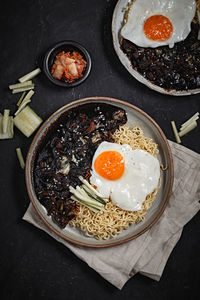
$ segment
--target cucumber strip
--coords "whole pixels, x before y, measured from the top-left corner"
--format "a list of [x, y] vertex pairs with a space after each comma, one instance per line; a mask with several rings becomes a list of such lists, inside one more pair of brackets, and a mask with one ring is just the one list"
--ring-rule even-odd
[[188, 125], [189, 126], [184, 127], [184, 129], [183, 130], [179, 132], [179, 136], [181, 137], [185, 135], [197, 127], [197, 123], [198, 122], [194, 121], [193, 122]]
[[23, 92], [29, 90], [34, 89], [34, 84], [32, 84], [26, 87], [14, 89], [13, 88], [12, 93], [15, 94], [21, 92]]
[[[197, 9], [197, 14], [199, 23], [200, 25], [200, 11], [198, 10]], [[200, 40], [200, 30], [199, 28], [198, 35], [198, 40]]]
[[82, 195], [83, 196], [85, 200], [94, 201], [94, 199], [88, 196], [86, 192], [85, 194], [85, 192], [81, 187], [77, 186], [76, 189], [76, 191], [80, 193], [80, 195]]
[[22, 103], [16, 112], [15, 111], [15, 116], [22, 111], [27, 104], [31, 102], [31, 100], [27, 100], [26, 102], [23, 102], [23, 105]]
[[17, 103], [17, 107], [18, 105], [19, 107], [26, 93], [26, 91], [24, 91], [19, 99]]
[[70, 191], [74, 196], [79, 198], [79, 200], [83, 201], [89, 205], [91, 205], [99, 208], [100, 210], [102, 206], [103, 205], [93, 199], [88, 197], [86, 194], [86, 196], [82, 194], [76, 189], [70, 187]]
[[5, 133], [3, 133], [3, 125], [2, 127], [3, 120], [3, 116], [4, 115], [0, 114], [0, 139], [9, 139], [13, 138], [14, 134], [13, 127], [13, 118], [11, 115], [8, 119], [8, 125], [7, 132]]
[[39, 126], [42, 122], [42, 119], [27, 105], [22, 111], [18, 113], [16, 117], [14, 119], [14, 124], [25, 136], [29, 137]]
[[34, 93], [34, 91], [32, 90], [30, 90], [25, 97], [22, 102], [18, 109], [15, 113], [15, 116], [29, 103], [32, 101], [30, 100]]
[[181, 143], [181, 140], [178, 133], [175, 122], [173, 121], [171, 121], [172, 128], [174, 133], [175, 138], [177, 143]]
[[22, 153], [21, 148], [16, 148], [16, 151], [19, 162], [22, 169], [24, 169], [25, 165], [24, 159]]
[[199, 112], [198, 112], [195, 114], [189, 119], [184, 123], [182, 124], [180, 130], [181, 130], [188, 126], [190, 123], [199, 119]]
[[101, 198], [92, 192], [84, 185], [83, 184], [83, 188], [88, 195], [89, 196], [93, 198], [97, 201], [103, 204], [104, 205], [106, 205], [106, 201], [102, 198]]
[[36, 68], [36, 69], [27, 74], [23, 76], [18, 79], [20, 83], [22, 83], [26, 81], [30, 80], [38, 75], [41, 71], [41, 70], [40, 68]]
[[92, 206], [88, 205], [85, 203], [83, 202], [85, 201], [80, 200], [78, 197], [74, 196], [72, 196], [71, 199], [78, 202], [78, 203], [82, 204], [90, 209], [94, 212], [96, 213], [100, 211], [100, 209], [98, 209]]
[[79, 176], [80, 181], [88, 187], [89, 189], [90, 190], [98, 196], [106, 201], [108, 201], [108, 199], [106, 198], [101, 194], [94, 188], [93, 188], [91, 184], [90, 186], [90, 183], [81, 176]]
[[8, 123], [10, 111], [9, 109], [4, 109], [4, 112], [2, 124], [3, 134], [7, 134], [6, 133], [8, 129]]
[[25, 81], [27, 82], [20, 83], [9, 85], [9, 89], [11, 90], [14, 89], [23, 88], [28, 86], [32, 84], [33, 84], [31, 80], [29, 81]]

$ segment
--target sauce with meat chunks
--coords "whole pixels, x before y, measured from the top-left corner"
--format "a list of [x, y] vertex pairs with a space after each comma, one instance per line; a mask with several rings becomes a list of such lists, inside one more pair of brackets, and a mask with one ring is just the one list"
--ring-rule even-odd
[[100, 143], [104, 141], [113, 142], [112, 133], [122, 125], [127, 122], [126, 112], [122, 109], [112, 105], [100, 103], [92, 103], [79, 106], [70, 110], [58, 120], [54, 128], [44, 137], [43, 142], [37, 151], [34, 168], [34, 186], [37, 197], [41, 204], [46, 208], [47, 212], [58, 225], [63, 228], [67, 225], [69, 221], [75, 217], [77, 212], [76, 202], [71, 199], [71, 194], [69, 191], [69, 186], [75, 187], [81, 183], [78, 177], [82, 176], [86, 179], [90, 178], [90, 173], [93, 155]]

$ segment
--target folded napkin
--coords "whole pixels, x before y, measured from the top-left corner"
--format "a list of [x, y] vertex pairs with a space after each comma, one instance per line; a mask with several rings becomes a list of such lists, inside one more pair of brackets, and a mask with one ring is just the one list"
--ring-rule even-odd
[[35, 211], [31, 203], [23, 218], [37, 227], [45, 231], [54, 238], [68, 247], [71, 251], [95, 270], [103, 277], [120, 290], [130, 278], [138, 272], [151, 278], [158, 281], [160, 279], [169, 256], [180, 237], [184, 226], [200, 209], [200, 155], [184, 147], [173, 142], [169, 141], [173, 156], [174, 161], [175, 177], [173, 191], [168, 204], [163, 214], [158, 221], [152, 228], [136, 239], [120, 245], [108, 248], [87, 248], [72, 244], [59, 237], [45, 225]]

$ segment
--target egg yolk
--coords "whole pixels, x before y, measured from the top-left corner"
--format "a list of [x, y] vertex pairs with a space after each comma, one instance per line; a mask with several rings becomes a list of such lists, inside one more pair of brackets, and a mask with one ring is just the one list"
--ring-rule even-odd
[[116, 180], [120, 178], [123, 175], [125, 166], [124, 159], [123, 157], [119, 152], [115, 151], [105, 151], [98, 155], [94, 163], [94, 167], [97, 173], [102, 177], [109, 180]]
[[166, 17], [162, 15], [154, 15], [150, 17], [145, 21], [143, 28], [144, 33], [148, 39], [162, 42], [168, 40], [171, 36], [173, 32], [173, 26], [170, 20]]

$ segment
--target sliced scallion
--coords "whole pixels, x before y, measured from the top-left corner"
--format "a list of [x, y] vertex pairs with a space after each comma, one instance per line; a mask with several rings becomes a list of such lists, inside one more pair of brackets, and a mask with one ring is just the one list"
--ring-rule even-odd
[[25, 166], [25, 164], [24, 159], [22, 153], [21, 148], [16, 148], [16, 152], [20, 165], [23, 170]]
[[23, 83], [24, 82], [30, 80], [38, 75], [41, 71], [41, 70], [40, 68], [36, 68], [36, 69], [25, 75], [20, 78], [19, 77], [19, 82]]
[[174, 133], [175, 138], [177, 143], [181, 143], [181, 139], [180, 139], [176, 125], [174, 121], [171, 121], [172, 128]]
[[39, 126], [42, 122], [42, 119], [27, 105], [24, 109], [15, 116], [14, 120], [14, 124], [25, 136], [29, 137]]
[[179, 133], [179, 137], [181, 137], [185, 135], [197, 127], [197, 122], [195, 121], [192, 122], [191, 121], [189, 125], [184, 127]]
[[29, 90], [34, 89], [34, 84], [30, 84], [32, 85], [29, 85], [25, 87], [13, 89], [12, 92], [14, 94], [22, 92]]
[[9, 89], [12, 89], [10, 90], [14, 89], [23, 88], [29, 86], [33, 84], [31, 80], [27, 81], [22, 83], [20, 83], [9, 85]]

